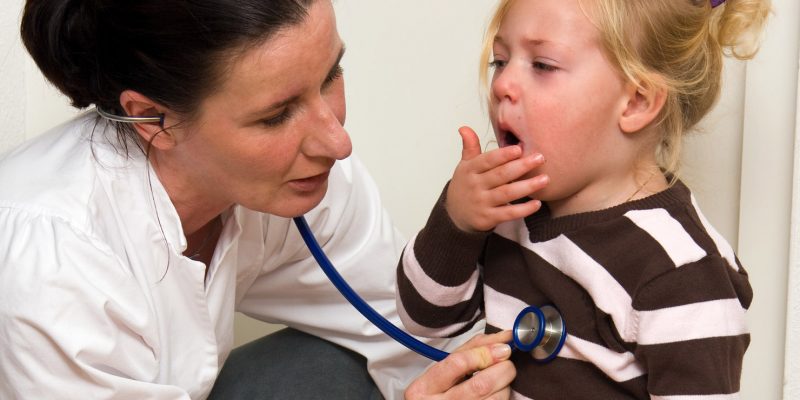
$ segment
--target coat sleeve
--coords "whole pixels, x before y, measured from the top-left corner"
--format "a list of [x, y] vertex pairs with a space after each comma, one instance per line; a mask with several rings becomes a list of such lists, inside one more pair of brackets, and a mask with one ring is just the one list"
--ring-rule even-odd
[[73, 396], [89, 399], [129, 398], [163, 400], [189, 399], [189, 395], [181, 388], [153, 383], [158, 375], [157, 351], [146, 340], [154, 338], [146, 299], [130, 274], [108, 248], [63, 220], [35, 210], [0, 208], [0, 294], [0, 399], [52, 399]]
[[[270, 217], [266, 223], [265, 236], [267, 251], [262, 272], [246, 290], [237, 306], [238, 310], [256, 319], [287, 325], [321, 337], [360, 353], [366, 357], [371, 375], [387, 399], [402, 398], [403, 389], [430, 364], [429, 360], [403, 347], [374, 326], [344, 299], [319, 268], [291, 221]], [[395, 325], [400, 323], [395, 303], [395, 269], [404, 241], [383, 208], [377, 188], [363, 165], [354, 156], [336, 164], [330, 176], [328, 192], [322, 203], [306, 215], [311, 230], [338, 271], [349, 284], [369, 305]], [[435, 347], [452, 351], [466, 336], [453, 340], [425, 340]]]

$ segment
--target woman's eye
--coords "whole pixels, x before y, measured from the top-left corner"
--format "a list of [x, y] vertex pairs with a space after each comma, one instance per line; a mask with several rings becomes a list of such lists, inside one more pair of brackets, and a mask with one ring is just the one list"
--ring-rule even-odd
[[284, 123], [290, 118], [292, 114], [291, 110], [287, 108], [282, 111], [279, 115], [269, 118], [262, 120], [261, 123], [269, 127], [273, 127], [278, 126]]
[[343, 69], [340, 65], [336, 65], [336, 66], [329, 74], [326, 78], [323, 84], [323, 87], [327, 87], [335, 81], [343, 76]]
[[558, 68], [549, 64], [548, 64], [541, 62], [535, 61], [537, 62], [533, 62], [533, 65], [534, 69], [540, 70], [546, 72], [552, 72], [557, 70]]

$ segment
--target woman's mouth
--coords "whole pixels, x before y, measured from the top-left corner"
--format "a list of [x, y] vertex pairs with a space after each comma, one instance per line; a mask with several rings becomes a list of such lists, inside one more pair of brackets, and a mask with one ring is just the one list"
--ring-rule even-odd
[[309, 193], [314, 192], [318, 190], [326, 185], [329, 174], [329, 171], [324, 172], [324, 173], [305, 178], [292, 180], [288, 182], [289, 186], [295, 190], [299, 192]]

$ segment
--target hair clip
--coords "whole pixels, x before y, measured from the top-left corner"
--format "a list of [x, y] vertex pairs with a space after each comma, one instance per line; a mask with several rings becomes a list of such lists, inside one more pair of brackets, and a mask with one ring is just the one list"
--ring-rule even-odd
[[711, 7], [714, 8], [724, 3], [727, 0], [711, 0]]
[[109, 113], [105, 111], [98, 107], [95, 107], [96, 112], [101, 116], [109, 120], [118, 122], [127, 123], [158, 123], [163, 129], [164, 123], [164, 115], [163, 113], [156, 116], [122, 116], [114, 114]]

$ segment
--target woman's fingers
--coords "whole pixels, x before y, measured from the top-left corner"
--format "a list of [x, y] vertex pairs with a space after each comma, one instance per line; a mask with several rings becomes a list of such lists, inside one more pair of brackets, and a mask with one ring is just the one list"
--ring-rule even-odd
[[513, 338], [513, 332], [509, 330], [507, 331], [503, 331], [491, 334], [480, 334], [473, 337], [456, 349], [456, 351], [494, 344], [510, 343]]
[[460, 383], [447, 392], [446, 398], [451, 399], [507, 399], [510, 395], [510, 390], [509, 386], [516, 375], [516, 369], [511, 361], [507, 360], [490, 366], [476, 373], [466, 380]]
[[[487, 368], [498, 362], [508, 359], [512, 348], [506, 344], [496, 344], [455, 351], [443, 360], [431, 366], [424, 376], [428, 378], [424, 383], [424, 390], [426, 394], [443, 393], [458, 385], [466, 377], [476, 372]], [[487, 391], [486, 395], [492, 393]]]
[[512, 339], [509, 331], [498, 334], [490, 335], [480, 335], [466, 343], [443, 360], [433, 365], [406, 389], [406, 399], [425, 399], [434, 397], [448, 399], [487, 399], [494, 395], [502, 395], [503, 391], [510, 383], [516, 374], [513, 364], [508, 359], [511, 353], [511, 347], [506, 343]]

